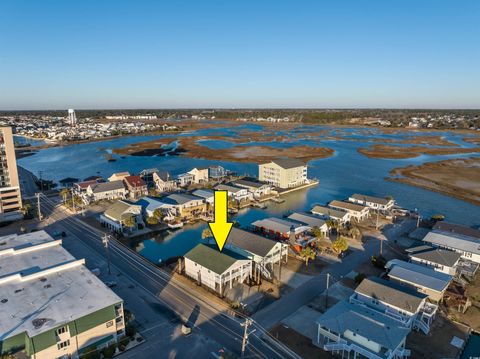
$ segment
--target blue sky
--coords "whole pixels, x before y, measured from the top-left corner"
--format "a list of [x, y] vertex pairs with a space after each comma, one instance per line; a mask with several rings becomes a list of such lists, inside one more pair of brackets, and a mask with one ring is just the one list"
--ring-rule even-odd
[[341, 1], [276, 1], [224, 0], [170, 1], [45, 0], [39, 1], [1, 0], [0, 5], [0, 109], [134, 108], [251, 107], [297, 107], [334, 108], [371, 107], [417, 108], [480, 108], [480, 1], [408, 1]]

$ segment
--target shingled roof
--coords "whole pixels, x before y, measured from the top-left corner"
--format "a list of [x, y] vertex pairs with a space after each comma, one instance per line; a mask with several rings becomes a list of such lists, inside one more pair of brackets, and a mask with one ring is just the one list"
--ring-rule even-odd
[[263, 237], [247, 231], [232, 227], [229, 235], [227, 239], [227, 243], [262, 257], [266, 256], [278, 242]]
[[364, 279], [356, 289], [355, 292], [373, 298], [390, 305], [407, 311], [411, 313], [416, 313], [419, 307], [427, 296], [427, 295], [420, 293], [413, 289], [385, 280], [375, 277], [370, 277]]
[[221, 252], [217, 249], [216, 245], [199, 244], [190, 251], [183, 256], [189, 259], [194, 262], [212, 271], [217, 274], [222, 274], [236, 262], [239, 260], [247, 260], [249, 259], [231, 250], [225, 249]]

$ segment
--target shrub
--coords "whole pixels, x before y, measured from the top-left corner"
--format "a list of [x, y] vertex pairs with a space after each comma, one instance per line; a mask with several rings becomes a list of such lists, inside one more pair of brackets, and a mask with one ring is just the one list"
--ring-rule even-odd
[[125, 332], [128, 338], [129, 337], [134, 337], [136, 333], [136, 328], [131, 324], [127, 324], [126, 329], [125, 327]]
[[113, 358], [114, 354], [115, 354], [116, 348], [117, 347], [116, 343], [114, 343], [110, 345], [102, 350], [103, 357], [106, 358]]
[[155, 225], [158, 224], [158, 218], [154, 216], [152, 216], [147, 218], [147, 224], [151, 225]]
[[82, 359], [101, 359], [101, 355], [100, 354], [97, 350], [93, 350], [93, 351], [88, 352], [84, 354], [81, 354], [80, 357]]

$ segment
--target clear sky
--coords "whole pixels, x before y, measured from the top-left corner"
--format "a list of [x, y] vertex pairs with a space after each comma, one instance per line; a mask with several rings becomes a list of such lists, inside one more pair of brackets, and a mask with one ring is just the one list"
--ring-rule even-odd
[[1, 0], [0, 5], [0, 109], [135, 108], [248, 107], [311, 107], [480, 108], [480, 1], [444, 0], [352, 0], [307, 1], [217, 0], [114, 1], [100, 0]]

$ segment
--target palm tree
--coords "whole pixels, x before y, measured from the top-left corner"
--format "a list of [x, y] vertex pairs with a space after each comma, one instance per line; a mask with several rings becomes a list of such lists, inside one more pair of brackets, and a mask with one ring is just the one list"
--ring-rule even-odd
[[213, 234], [210, 228], [208, 227], [206, 228], [202, 231], [202, 239], [205, 239], [213, 237]]
[[320, 227], [314, 226], [311, 231], [312, 235], [316, 237], [317, 239], [322, 238], [323, 238], [323, 234], [319, 228]]
[[123, 224], [129, 229], [127, 230], [132, 230], [133, 228], [136, 224], [135, 217], [132, 215], [130, 215], [123, 220]]
[[348, 243], [345, 237], [341, 236], [340, 236], [333, 242], [332, 247], [332, 248], [335, 252], [340, 253], [341, 253], [347, 250], [349, 246], [348, 247]]
[[156, 219], [157, 217], [157, 220], [160, 220], [163, 214], [161, 210], [161, 209], [158, 208], [154, 210], [153, 215]]
[[67, 188], [63, 188], [60, 192], [60, 196], [61, 195], [63, 199], [63, 203], [65, 203], [67, 198], [70, 193], [70, 192]]
[[310, 260], [314, 260], [316, 257], [316, 253], [310, 246], [306, 246], [308, 247], [303, 248], [300, 254], [300, 257], [305, 260], [306, 266], [308, 266], [309, 259]]
[[31, 204], [29, 203], [24, 203], [21, 209], [21, 211], [24, 216], [28, 214], [30, 212], [31, 208]]

